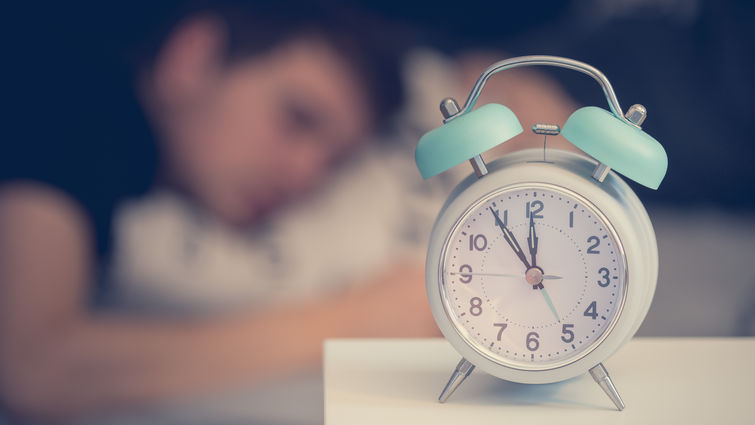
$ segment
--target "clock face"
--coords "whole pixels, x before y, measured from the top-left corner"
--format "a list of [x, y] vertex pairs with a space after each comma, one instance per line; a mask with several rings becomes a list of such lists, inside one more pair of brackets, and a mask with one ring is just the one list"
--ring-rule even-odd
[[444, 247], [440, 285], [445, 309], [460, 334], [481, 353], [499, 363], [519, 369], [550, 369], [575, 361], [596, 347], [610, 331], [620, 312], [626, 290], [625, 260], [620, 242], [609, 222], [589, 202], [573, 192], [551, 185], [530, 185], [504, 189], [489, 195], [469, 209], [458, 221]]

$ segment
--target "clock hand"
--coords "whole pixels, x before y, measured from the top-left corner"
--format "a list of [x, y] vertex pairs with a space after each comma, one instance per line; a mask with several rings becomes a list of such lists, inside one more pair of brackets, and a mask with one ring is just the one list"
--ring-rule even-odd
[[529, 249], [532, 261], [532, 268], [537, 266], [536, 258], [538, 245], [538, 238], [536, 235], [534, 223], [534, 214], [530, 212], [529, 234], [527, 238]]
[[558, 322], [560, 322], [560, 318], [552, 301], [547, 291], [543, 286], [540, 291], [543, 295], [551, 311], [552, 311]]
[[496, 211], [495, 212], [490, 206], [489, 208], [495, 219], [496, 224], [501, 230], [503, 232], [504, 238], [509, 245], [523, 263], [525, 265], [526, 269], [530, 269], [531, 267], [524, 254], [516, 239], [509, 229], [504, 225]]
[[[475, 276], [482, 276], [505, 277], [510, 277], [523, 278], [526, 276], [517, 274], [497, 273], [470, 272], [449, 272], [450, 275]], [[563, 277], [555, 275], [542, 275], [543, 280], [554, 280], [563, 279]]]
[[490, 273], [458, 272], [449, 272], [450, 275], [473, 276], [487, 276], [500, 277], [523, 278], [524, 275], [515, 274], [501, 273]]
[[552, 301], [546, 289], [543, 284], [543, 281], [545, 277], [542, 273], [542, 270], [538, 267], [532, 267], [526, 272], [525, 277], [526, 281], [536, 290], [539, 289], [543, 296], [550, 309], [558, 321], [560, 322], [560, 318]]

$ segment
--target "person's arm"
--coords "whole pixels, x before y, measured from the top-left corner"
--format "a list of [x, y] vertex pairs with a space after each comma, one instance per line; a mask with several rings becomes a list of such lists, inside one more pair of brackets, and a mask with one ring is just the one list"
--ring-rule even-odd
[[425, 299], [421, 268], [405, 268], [357, 291], [334, 298], [266, 312], [199, 321], [142, 320], [131, 317], [95, 314], [87, 310], [86, 303], [93, 266], [91, 238], [86, 218], [69, 199], [53, 190], [26, 185], [0, 190], [0, 400], [19, 414], [39, 418], [69, 417], [109, 408], [137, 404], [254, 381], [303, 367], [313, 367], [320, 359], [323, 339], [330, 336], [430, 335], [434, 328]]

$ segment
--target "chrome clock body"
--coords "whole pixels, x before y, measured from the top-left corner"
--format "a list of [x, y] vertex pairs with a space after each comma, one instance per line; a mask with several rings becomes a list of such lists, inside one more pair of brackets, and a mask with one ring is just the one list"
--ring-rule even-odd
[[[452, 97], [440, 101], [443, 125], [422, 135], [415, 150], [415, 161], [422, 177], [426, 179], [468, 160], [475, 173], [457, 186], [442, 209], [433, 229], [427, 258], [426, 283], [431, 309], [440, 329], [462, 357], [438, 399], [443, 403], [477, 366], [496, 377], [523, 383], [548, 383], [567, 379], [588, 371], [620, 411], [626, 407], [602, 363], [637, 331], [650, 306], [658, 276], [658, 252], [653, 228], [642, 204], [616, 172], [646, 187], [656, 190], [667, 173], [668, 158], [661, 144], [640, 127], [648, 114], [645, 107], [635, 103], [624, 114], [609, 81], [599, 70], [587, 64], [563, 57], [535, 55], [510, 58], [492, 64], [480, 75], [462, 108]], [[512, 109], [497, 103], [474, 107], [484, 85], [492, 75], [505, 70], [524, 66], [547, 66], [571, 69], [590, 76], [600, 84], [611, 111], [588, 105], [573, 112], [563, 125], [539, 123], [532, 127], [533, 134], [544, 135], [542, 157], [539, 150], [514, 153], [487, 164], [480, 155], [524, 132]], [[546, 152], [547, 135], [564, 137], [587, 156], [561, 151]], [[545, 206], [557, 215], [540, 214]], [[508, 224], [507, 209], [513, 212]], [[463, 249], [468, 236], [468, 253]]]
[[[547, 161], [543, 161], [542, 149], [512, 153], [487, 164], [487, 175], [483, 178], [471, 175], [456, 187], [437, 217], [430, 241], [425, 271], [429, 302], [436, 322], [444, 335], [466, 361], [499, 378], [522, 383], [551, 383], [571, 378], [594, 368], [611, 355], [635, 333], [647, 313], [656, 285], [659, 264], [655, 235], [645, 209], [630, 187], [617, 174], [609, 171], [602, 183], [593, 177], [596, 161], [574, 153], [548, 149]], [[528, 249], [530, 243], [526, 215], [537, 217], [539, 267], [545, 279], [531, 284], [524, 278], [525, 271], [533, 267], [518, 264], [516, 252], [504, 242], [503, 227], [497, 227], [493, 211], [498, 210], [499, 219], [511, 220], [506, 227], [518, 239], [524, 254], [522, 262], [534, 262]], [[560, 211], [561, 225], [525, 211], [523, 204], [540, 198]], [[478, 218], [485, 223], [485, 239], [474, 239], [480, 232], [466, 232], [465, 228]], [[575, 213], [568, 218], [583, 223], [581, 231], [573, 234], [567, 227], [568, 208], [576, 203]], [[586, 252], [595, 242], [589, 236], [597, 237], [604, 248], [601, 255], [587, 255]], [[472, 255], [483, 258], [485, 263], [473, 265], [459, 257]], [[508, 202], [517, 209], [509, 217], [500, 217]], [[577, 276], [573, 262], [584, 261], [576, 266], [586, 274]], [[596, 306], [591, 306], [594, 296], [605, 297]], [[481, 322], [472, 319], [484, 318], [485, 330], [479, 328]], [[490, 276], [483, 273], [502, 273], [510, 276]], [[508, 196], [520, 195], [520, 199], [508, 201]], [[599, 272], [605, 263], [610, 273]], [[604, 275], [612, 283], [603, 287]], [[549, 244], [560, 244], [558, 249], [545, 247]], [[580, 294], [569, 294], [569, 287]], [[510, 303], [500, 299], [510, 296]], [[528, 297], [525, 293], [528, 290], [534, 297]]]

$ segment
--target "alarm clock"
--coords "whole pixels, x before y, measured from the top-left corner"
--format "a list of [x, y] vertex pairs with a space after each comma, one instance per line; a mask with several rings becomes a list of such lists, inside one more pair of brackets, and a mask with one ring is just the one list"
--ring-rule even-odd
[[[436, 219], [429, 242], [426, 265], [426, 287], [432, 314], [445, 338], [462, 357], [438, 399], [444, 403], [476, 367], [499, 378], [520, 383], [538, 384], [562, 381], [589, 372], [620, 411], [625, 405], [602, 363], [633, 336], [648, 312], [658, 278], [658, 249], [652, 224], [640, 200], [618, 174], [656, 190], [667, 171], [667, 156], [660, 143], [640, 129], [647, 112], [642, 105], [633, 105], [624, 115], [609, 80], [594, 67], [575, 60], [551, 56], [523, 56], [496, 62], [481, 74], [462, 108], [450, 97], [440, 103], [444, 124], [421, 137], [415, 150], [415, 160], [422, 177], [426, 179], [468, 160], [474, 171], [454, 189]], [[486, 81], [495, 73], [515, 67], [536, 65], [561, 67], [585, 73], [600, 83], [611, 111], [591, 106], [576, 110], [563, 125], [537, 123], [531, 131], [544, 136], [544, 148], [514, 152], [486, 164], [481, 154], [524, 131], [511, 109], [499, 104], [489, 104], [473, 109]], [[560, 134], [587, 155], [545, 149], [547, 137]]]

